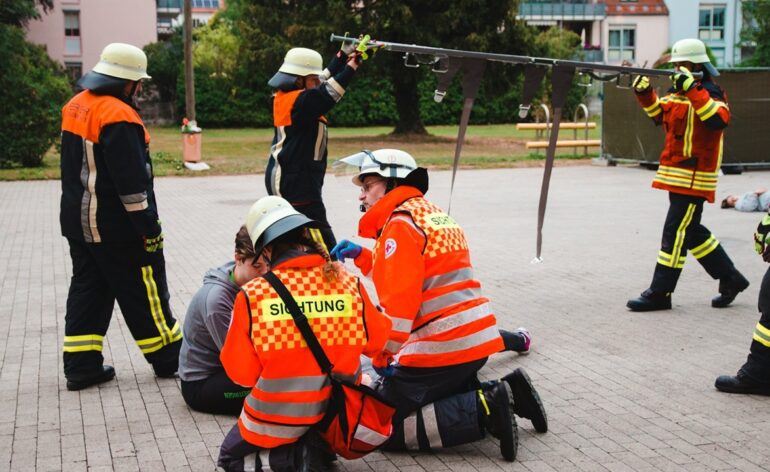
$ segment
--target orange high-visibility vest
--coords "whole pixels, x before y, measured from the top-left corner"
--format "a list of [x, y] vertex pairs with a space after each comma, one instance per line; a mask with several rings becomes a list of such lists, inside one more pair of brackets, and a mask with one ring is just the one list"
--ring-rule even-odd
[[62, 109], [62, 131], [67, 131], [94, 143], [98, 143], [102, 128], [110, 124], [124, 122], [139, 124], [144, 129], [145, 143], [150, 143], [150, 136], [139, 115], [131, 106], [115, 97], [108, 95], [96, 95], [89, 90], [85, 90], [71, 99]]
[[482, 296], [480, 282], [475, 279], [465, 236], [461, 227], [441, 209], [425, 199], [416, 188], [401, 185], [389, 192], [363, 216], [358, 227], [360, 236], [377, 237], [373, 252], [363, 251], [356, 262], [366, 274], [371, 269], [380, 302], [394, 324], [385, 350], [393, 354], [400, 365], [416, 367], [434, 367], [461, 364], [484, 358], [503, 349], [503, 344], [487, 298]]
[[[243, 286], [235, 302], [232, 321], [220, 358], [229, 377], [237, 384], [254, 387], [246, 398], [238, 423], [242, 437], [250, 443], [267, 448], [295, 442], [324, 416], [331, 390], [328, 378], [322, 372], [280, 297], [265, 279], [256, 278]], [[336, 281], [327, 281], [323, 274], [324, 259], [317, 255], [307, 255], [291, 259], [274, 267], [273, 271], [289, 290], [308, 319], [313, 331], [334, 367], [334, 375], [356, 382], [360, 380], [360, 354], [372, 356], [382, 351], [391, 322], [374, 306], [357, 278], [343, 271]]]

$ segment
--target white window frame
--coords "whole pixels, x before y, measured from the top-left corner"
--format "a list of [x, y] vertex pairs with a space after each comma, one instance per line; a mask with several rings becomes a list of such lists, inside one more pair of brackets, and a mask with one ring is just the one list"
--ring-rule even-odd
[[[727, 21], [727, 4], [700, 4], [698, 14], [699, 19], [698, 24], [698, 38], [706, 43], [710, 44], [714, 43], [719, 44], [724, 44], [725, 40]], [[714, 10], [718, 9], [722, 9], [723, 24], [719, 27], [714, 28]], [[701, 12], [709, 10], [709, 25], [705, 26], [701, 25], [700, 20]], [[714, 37], [715, 33], [721, 31], [721, 38], [717, 37]]]
[[[636, 31], [637, 29], [635, 24], [618, 24], [616, 25], [610, 25], [608, 29], [607, 52], [607, 58], [608, 62], [620, 62], [624, 60], [634, 61], [636, 56]], [[624, 32], [633, 30], [633, 46], [628, 46], [624, 44]], [[619, 46], [613, 46], [611, 41], [612, 33], [617, 31], [619, 34]], [[613, 53], [617, 53], [617, 57], [613, 57]], [[630, 50], [630, 56], [628, 53]]]
[[[82, 53], [81, 36], [82, 38], [80, 15], [80, 11], [76, 10], [63, 10], [64, 30], [64, 56], [80, 56]], [[75, 18], [75, 23], [70, 23], [71, 18]], [[70, 31], [76, 31], [78, 34], [69, 34]]]

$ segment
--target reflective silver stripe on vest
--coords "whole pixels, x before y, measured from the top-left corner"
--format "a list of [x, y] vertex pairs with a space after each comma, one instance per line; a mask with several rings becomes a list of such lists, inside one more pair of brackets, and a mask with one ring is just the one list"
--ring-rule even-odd
[[474, 280], [473, 268], [464, 268], [442, 274], [426, 278], [423, 284], [423, 291], [428, 291], [428, 290], [446, 286], [462, 282], [470, 281]]
[[473, 348], [500, 337], [497, 326], [493, 325], [483, 330], [464, 337], [448, 341], [419, 341], [407, 343], [398, 354], [398, 357], [414, 354], [443, 354], [460, 351]]
[[403, 344], [403, 343], [395, 341], [389, 340], [386, 344], [384, 348], [387, 351], [391, 353], [397, 353]]
[[431, 449], [441, 448], [443, 445], [440, 434], [435, 410], [434, 403], [432, 403], [422, 408], [423, 423], [426, 435]]
[[481, 290], [478, 288], [465, 288], [465, 289], [454, 291], [434, 298], [429, 300], [423, 301], [419, 311], [419, 316], [427, 315], [463, 302], [475, 299], [481, 297]]
[[259, 399], [250, 394], [245, 399], [246, 404], [255, 412], [262, 413], [269, 415], [277, 415], [295, 418], [306, 418], [320, 415], [325, 411], [328, 400], [316, 402], [273, 402]]
[[410, 319], [399, 318], [391, 315], [392, 325], [392, 331], [396, 331], [396, 332], [408, 334], [411, 332], [414, 320]]
[[274, 438], [289, 439], [297, 439], [306, 433], [309, 428], [308, 426], [294, 426], [278, 425], [267, 423], [256, 422], [250, 419], [247, 414], [242, 412], [240, 416], [241, 421], [245, 428], [252, 433], [269, 436]]
[[404, 419], [403, 424], [405, 445], [407, 450], [419, 450], [419, 446], [417, 430], [417, 412], [414, 412]]
[[408, 341], [411, 342], [447, 332], [451, 330], [471, 323], [491, 314], [489, 303], [484, 303], [479, 305], [435, 320], [425, 325], [412, 333]]
[[384, 443], [389, 437], [389, 435], [384, 435], [377, 432], [366, 427], [362, 424], [359, 424], [354, 434], [354, 438], [359, 441], [374, 446], [378, 446]]
[[279, 379], [268, 379], [261, 376], [256, 385], [257, 389], [269, 393], [319, 391], [329, 383], [327, 375], [321, 375], [319, 376], [311, 376], [295, 377]]

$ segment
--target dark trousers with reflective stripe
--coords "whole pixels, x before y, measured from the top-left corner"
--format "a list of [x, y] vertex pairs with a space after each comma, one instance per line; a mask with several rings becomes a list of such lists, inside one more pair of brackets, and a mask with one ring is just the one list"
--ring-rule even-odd
[[238, 416], [241, 412], [245, 398], [251, 390], [232, 382], [223, 370], [204, 379], [195, 381], [181, 381], [181, 392], [186, 403], [195, 410], [207, 413]]
[[313, 433], [308, 433], [297, 442], [272, 448], [264, 448], [247, 442], [240, 433], [237, 422], [231, 429], [225, 438], [220, 449], [217, 465], [227, 472], [240, 472], [270, 470], [277, 472], [295, 472], [301, 470], [321, 470], [317, 468], [310, 468], [310, 461], [315, 465], [318, 461], [305, 452], [307, 442], [322, 441]]
[[688, 251], [694, 256], [712, 278], [721, 279], [732, 275], [736, 270], [731, 260], [720, 244], [714, 237], [708, 228], [701, 224], [701, 218], [705, 198], [678, 194], [673, 192], [669, 192], [670, 204], [663, 230], [661, 246], [650, 289], [656, 292], [669, 293], [674, 291]]
[[757, 382], [766, 383], [770, 383], [770, 269], [768, 269], [763, 278], [760, 290], [758, 306], [761, 315], [754, 331], [747, 362], [741, 367], [740, 371]]
[[331, 227], [328, 222], [327, 217], [326, 210], [322, 201], [314, 202], [298, 204], [293, 204], [295, 209], [309, 218], [315, 220], [318, 224], [318, 229], [311, 229], [311, 237], [315, 240], [325, 245], [328, 252], [335, 246], [337, 242]]
[[486, 362], [486, 358], [480, 360], [452, 366], [432, 368], [415, 368], [397, 366], [392, 376], [378, 379], [374, 386], [378, 393], [395, 406], [396, 410], [393, 420], [394, 433], [382, 449], [389, 450], [427, 450], [445, 447], [451, 447], [476, 441], [485, 437], [478, 406], [480, 383], [476, 374]]
[[179, 348], [181, 344], [181, 331], [171, 312], [166, 277], [164, 256], [162, 250], [150, 255], [144, 251], [142, 243], [87, 243], [68, 238], [73, 268], [65, 318], [64, 371], [68, 379], [86, 377], [103, 368], [102, 341], [108, 328], [116, 299], [129, 330], [150, 363], [165, 365], [178, 361]]

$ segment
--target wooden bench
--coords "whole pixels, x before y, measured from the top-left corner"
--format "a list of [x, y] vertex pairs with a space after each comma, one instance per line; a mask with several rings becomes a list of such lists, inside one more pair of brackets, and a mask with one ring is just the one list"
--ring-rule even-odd
[[[601, 145], [601, 140], [587, 139], [582, 140], [559, 140], [555, 143], [557, 148], [570, 147], [595, 147]], [[550, 141], [532, 141], [526, 143], [526, 149], [544, 149], [548, 147]]]
[[[565, 122], [560, 124], [560, 129], [578, 130], [579, 129], [595, 129], [597, 126], [595, 122]], [[516, 123], [516, 130], [534, 130], [538, 131], [552, 128], [552, 123]]]

